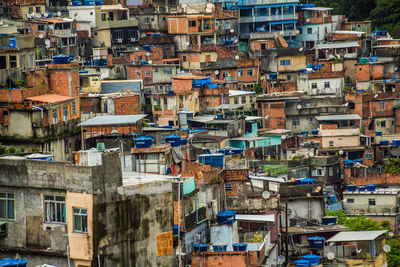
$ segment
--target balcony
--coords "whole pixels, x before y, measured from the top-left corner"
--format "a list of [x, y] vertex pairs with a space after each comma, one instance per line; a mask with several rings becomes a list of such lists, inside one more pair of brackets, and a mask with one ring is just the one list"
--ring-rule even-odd
[[96, 23], [98, 29], [99, 28], [112, 28], [129, 27], [133, 27], [138, 26], [138, 20], [126, 20], [128, 19], [122, 20], [117, 20], [109, 21], [111, 20], [105, 21], [101, 21], [103, 20], [98, 19]]
[[298, 18], [298, 14], [290, 14], [272, 15], [268, 15], [260, 16], [255, 14], [254, 16], [244, 17], [240, 17], [240, 23], [262, 22], [269, 21], [274, 21], [293, 20], [297, 20]]
[[293, 4], [300, 2], [297, 0], [242, 0], [241, 6], [259, 5], [265, 5], [276, 4], [280, 4], [295, 3]]
[[71, 29], [65, 29], [63, 30], [54, 30], [53, 36], [54, 34], [54, 36], [64, 38], [75, 37], [77, 36], [76, 31], [74, 34]]
[[187, 229], [191, 229], [195, 227], [198, 223], [203, 221], [203, 220], [207, 219], [207, 215], [206, 214], [207, 209], [205, 206], [197, 209], [197, 213], [196, 210], [185, 216], [185, 228]]

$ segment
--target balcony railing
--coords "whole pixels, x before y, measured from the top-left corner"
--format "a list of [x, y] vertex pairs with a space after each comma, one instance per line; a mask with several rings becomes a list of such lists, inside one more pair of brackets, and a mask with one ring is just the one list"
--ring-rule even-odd
[[194, 227], [200, 222], [207, 218], [207, 217], [206, 213], [207, 209], [206, 207], [199, 207], [196, 214], [196, 210], [189, 214], [185, 216], [185, 225], [186, 229], [190, 229]]
[[240, 17], [240, 23], [256, 22], [273, 21], [294, 20], [298, 19], [298, 14], [283, 14], [279, 15], [268, 15], [260, 16], [256, 15], [252, 16]]

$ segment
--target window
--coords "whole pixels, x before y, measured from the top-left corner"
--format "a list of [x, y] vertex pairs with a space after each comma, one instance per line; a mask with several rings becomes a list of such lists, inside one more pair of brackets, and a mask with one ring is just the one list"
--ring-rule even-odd
[[228, 72], [223, 72], [222, 75], [223, 79], [227, 79], [229, 74]]
[[68, 45], [68, 38], [61, 38], [62, 46], [64, 47]]
[[312, 34], [312, 28], [307, 28], [307, 34]]
[[244, 96], [242, 97], [241, 98], [241, 102], [242, 104], [246, 104], [246, 97]]
[[158, 68], [156, 66], [154, 69], [155, 74], [156, 73], [158, 73]]
[[334, 167], [329, 167], [329, 176], [333, 176], [334, 173], [333, 168]]
[[232, 191], [232, 184], [230, 183], [226, 183], [225, 186], [225, 191]]
[[253, 70], [251, 69], [247, 69], [247, 76], [252, 76], [253, 74]]
[[329, 146], [332, 147], [334, 146], [334, 141], [329, 141]]
[[368, 205], [371, 206], [375, 206], [376, 204], [375, 199], [368, 199]]
[[291, 79], [291, 75], [287, 75], [287, 80], [290, 81]]
[[353, 109], [351, 110], [355, 109], [355, 103], [353, 102], [348, 102], [349, 104], [349, 109]]
[[168, 75], [172, 75], [172, 69], [167, 69], [167, 73]]
[[38, 31], [44, 31], [44, 25], [42, 24], [38, 24]]
[[28, 10], [29, 10], [28, 13], [33, 13], [33, 7], [29, 7]]
[[312, 83], [311, 85], [312, 89], [317, 89], [317, 83]]
[[70, 37], [69, 40], [69, 44], [70, 46], [74, 46], [76, 44], [76, 40], [75, 37]]
[[266, 44], [264, 43], [262, 44], [261, 45], [261, 50], [265, 50], [266, 48]]
[[380, 121], [380, 126], [382, 127], [386, 127], [386, 121]]
[[347, 203], [354, 203], [354, 199], [350, 198], [348, 198], [347, 201]]
[[379, 101], [377, 104], [377, 110], [380, 111], [384, 111], [386, 108], [386, 102], [382, 101]]
[[182, 59], [185, 63], [187, 61], [187, 57], [185, 56], [184, 55]]
[[68, 106], [64, 106], [63, 109], [63, 119], [64, 121], [68, 121]]
[[254, 102], [253, 101], [253, 97], [254, 96], [250, 95], [250, 103]]
[[17, 68], [17, 56], [15, 55], [10, 55], [9, 58], [10, 64], [10, 68]]
[[188, 24], [192, 27], [195, 27], [196, 25], [196, 21], [190, 21], [190, 24]]
[[150, 70], [146, 70], [145, 73], [145, 77], [148, 78], [151, 76]]
[[14, 204], [15, 201], [14, 194], [10, 193], [0, 193], [0, 219], [8, 219], [12, 220], [15, 219], [15, 215]]
[[7, 69], [7, 65], [6, 56], [0, 56], [0, 69]]
[[365, 159], [372, 159], [372, 152], [366, 152], [365, 155]]
[[106, 13], [105, 12], [101, 12], [101, 19], [102, 21], [106, 21]]
[[57, 117], [57, 109], [54, 109], [52, 112], [52, 116], [53, 124], [57, 123], [58, 122]]
[[150, 18], [146, 17], [145, 19], [144, 17], [144, 23], [146, 24], [150, 24]]
[[82, 232], [87, 233], [87, 209], [83, 209], [75, 208], [73, 209], [74, 215], [74, 231], [77, 232]]
[[293, 118], [292, 121], [292, 126], [294, 126], [295, 127], [300, 125], [300, 121], [299, 118]]
[[48, 222], [64, 223], [66, 222], [65, 207], [65, 196], [56, 196], [46, 195], [45, 194], [44, 199], [44, 200], [45, 221]]
[[289, 66], [291, 64], [290, 60], [280, 60], [280, 65], [283, 66]]
[[312, 172], [312, 176], [325, 176], [325, 169], [313, 169]]
[[109, 15], [108, 20], [113, 21], [114, 19], [114, 13], [113, 12], [109, 12]]
[[239, 104], [239, 99], [240, 98], [236, 97], [234, 99], [234, 104]]
[[73, 102], [72, 105], [72, 111], [75, 116], [76, 114], [76, 102]]
[[238, 70], [237, 75], [238, 73], [238, 77], [240, 77], [244, 76], [244, 74], [243, 70]]
[[123, 37], [123, 31], [121, 30], [118, 30], [114, 31], [113, 36], [114, 41], [116, 39], [122, 39]]
[[203, 30], [210, 30], [211, 28], [210, 24], [204, 24], [203, 26]]
[[35, 9], [37, 13], [41, 13], [40, 7], [36, 7]]
[[324, 82], [324, 88], [330, 88], [330, 82]]

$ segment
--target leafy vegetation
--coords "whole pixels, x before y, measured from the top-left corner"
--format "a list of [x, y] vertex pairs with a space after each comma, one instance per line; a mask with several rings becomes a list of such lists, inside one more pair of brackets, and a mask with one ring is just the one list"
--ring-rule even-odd
[[394, 238], [390, 240], [386, 243], [391, 246], [391, 251], [387, 254], [388, 266], [389, 267], [395, 267], [400, 266], [400, 240], [398, 239], [394, 239]]
[[388, 158], [388, 161], [385, 166], [385, 172], [388, 173], [400, 173], [400, 159], [394, 158]]
[[352, 217], [348, 217], [345, 213], [345, 212], [340, 210], [338, 211], [326, 211], [326, 215], [331, 216], [337, 216], [338, 218], [337, 224], [343, 225], [349, 228], [350, 231], [364, 231], [383, 230], [385, 229], [390, 230], [390, 223], [387, 221], [383, 221], [380, 223], [370, 219], [365, 216], [360, 215]]
[[254, 90], [256, 93], [257, 94], [263, 94], [263, 90], [261, 86], [262, 85], [256, 84], [254, 86]]

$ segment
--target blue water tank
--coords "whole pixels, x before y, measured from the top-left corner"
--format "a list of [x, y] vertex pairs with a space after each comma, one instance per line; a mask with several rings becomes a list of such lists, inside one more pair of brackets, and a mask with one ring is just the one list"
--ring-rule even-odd
[[212, 154], [212, 161], [211, 165], [215, 167], [218, 166], [223, 166], [224, 164], [224, 156], [226, 155], [222, 154]]
[[310, 266], [310, 262], [307, 260], [302, 259], [294, 261], [296, 267], [308, 267]]
[[246, 251], [247, 248], [247, 244], [245, 243], [234, 243], [233, 245], [232, 243], [233, 251]]
[[205, 154], [211, 154], [211, 150], [208, 148], [202, 148], [202, 153]]
[[304, 185], [307, 184], [315, 184], [316, 182], [316, 180], [312, 178], [305, 178], [300, 180], [300, 184]]
[[335, 225], [337, 222], [337, 217], [335, 216], [325, 216], [323, 217], [322, 218], [322, 225], [326, 225], [333, 224]]
[[270, 79], [277, 79], [277, 73], [270, 73], [269, 76]]
[[90, 6], [94, 5], [94, 1], [92, 0], [84, 0], [84, 5], [89, 6]]
[[354, 163], [358, 163], [363, 164], [363, 159], [357, 159], [353, 160]]
[[301, 135], [306, 136], [308, 136], [308, 131], [303, 131], [302, 130]]
[[308, 240], [310, 248], [314, 249], [317, 248], [323, 248], [325, 239], [324, 237], [316, 236], [311, 236], [313, 237], [308, 237]]
[[202, 155], [198, 155], [199, 161], [202, 164], [212, 164], [213, 159], [212, 154], [200, 154]]
[[181, 226], [174, 224], [174, 228], [173, 233], [174, 237], [175, 235], [176, 237], [181, 230]]
[[177, 147], [181, 146], [181, 137], [176, 135], [170, 135], [165, 137], [165, 141], [166, 143], [170, 143], [171, 145], [171, 147]]
[[10, 38], [9, 39], [9, 44], [10, 48], [16, 48], [16, 38], [14, 37]]
[[231, 150], [231, 154], [234, 155], [242, 155], [243, 153], [243, 149], [239, 148], [232, 148]]
[[10, 258], [6, 258], [1, 260], [0, 261], [0, 266], [5, 267], [26, 267], [28, 261], [24, 259], [16, 259]]
[[381, 146], [385, 146], [389, 145], [389, 141], [387, 140], [380, 140], [380, 144]]
[[317, 130], [312, 130], [312, 135], [318, 135], [319, 133], [319, 131]]
[[223, 119], [223, 114], [216, 114], [216, 118], [219, 119]]
[[209, 245], [205, 244], [200, 244], [202, 243], [193, 245], [193, 250], [199, 252], [207, 252], [209, 247]]
[[376, 185], [372, 184], [368, 184], [370, 185], [366, 185], [366, 190], [370, 192], [374, 192], [376, 189]]
[[236, 212], [231, 210], [225, 210], [220, 212], [216, 215], [218, 223], [221, 224], [230, 224], [234, 223], [236, 216]]
[[354, 166], [354, 164], [353, 160], [345, 160], [343, 161], [344, 163], [344, 167], [350, 168]]
[[142, 136], [134, 139], [134, 143], [136, 148], [150, 148], [152, 146], [153, 142], [153, 137], [147, 136]]
[[357, 187], [354, 185], [347, 185], [347, 191], [351, 192], [355, 192]]
[[376, 131], [375, 134], [375, 136], [382, 136], [382, 131]]
[[227, 148], [221, 148], [223, 149], [218, 149], [217, 152], [218, 153], [226, 155], [230, 155], [231, 153], [231, 149]]
[[378, 62], [378, 57], [374, 56], [372, 56], [369, 58], [371, 62]]
[[314, 266], [319, 264], [320, 257], [319, 255], [307, 254], [309, 255], [305, 255], [302, 257], [305, 261], [306, 260], [310, 262], [310, 266]]
[[75, 6], [82, 6], [82, 1], [72, 1], [72, 5]]
[[188, 140], [185, 138], [181, 138], [181, 144], [183, 145], [187, 145]]
[[60, 54], [58, 55], [53, 56], [53, 63], [56, 64], [69, 64], [70, 62], [70, 57], [71, 56], [67, 55]]
[[220, 244], [216, 245], [211, 246], [213, 247], [213, 251], [216, 252], [226, 252], [227, 250], [227, 245], [225, 244]]
[[400, 146], [400, 140], [393, 140], [392, 143], [394, 146]]
[[103, 5], [103, 0], [95, 0], [95, 5]]

